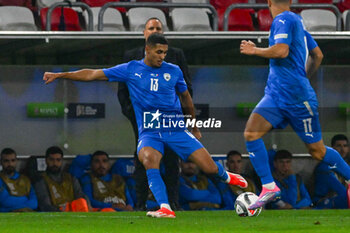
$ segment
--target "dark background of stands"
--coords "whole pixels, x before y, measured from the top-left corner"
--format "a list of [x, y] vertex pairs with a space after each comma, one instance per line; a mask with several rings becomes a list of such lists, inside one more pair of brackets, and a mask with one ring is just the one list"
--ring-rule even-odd
[[[39, 39], [17, 39], [22, 36], [13, 36], [10, 38], [0, 32], [0, 64], [5, 65], [91, 65], [110, 66], [122, 62], [122, 56], [125, 51], [143, 45], [144, 41], [141, 33], [130, 33], [124, 32], [128, 37], [118, 35], [118, 33], [100, 33], [100, 40], [96, 32], [92, 38], [84, 35], [85, 39], [76, 39], [71, 36], [63, 37], [59, 39], [50, 39], [48, 44], [43, 38]], [[242, 39], [252, 38], [253, 42], [257, 42], [253, 35], [235, 32], [227, 33], [217, 32], [214, 39], [214, 32], [202, 33], [202, 39], [198, 39], [194, 33], [192, 37], [190, 32], [187, 36], [176, 35], [176, 33], [170, 32], [168, 34], [171, 46], [182, 48], [184, 51], [189, 65], [267, 65], [269, 60], [261, 58], [244, 56], [239, 53], [239, 44]], [[350, 64], [350, 33], [344, 32], [329, 34], [325, 33], [313, 34], [317, 41], [325, 56], [323, 65], [346, 65]], [[258, 33], [265, 38], [259, 46], [267, 46], [267, 33]], [[104, 39], [104, 34], [107, 39]]]

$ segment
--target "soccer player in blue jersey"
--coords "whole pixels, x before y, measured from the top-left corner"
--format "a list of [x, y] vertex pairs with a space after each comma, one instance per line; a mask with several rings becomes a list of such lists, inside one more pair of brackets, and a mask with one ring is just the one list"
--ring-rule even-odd
[[[58, 78], [63, 78], [78, 81], [88, 81], [99, 80], [123, 82], [127, 84], [134, 109], [138, 126], [139, 138], [137, 150], [139, 159], [143, 164], [146, 170], [149, 186], [154, 196], [161, 208], [157, 211], [151, 211], [146, 214], [152, 217], [162, 217], [175, 218], [175, 214], [170, 208], [166, 192], [166, 188], [161, 178], [159, 170], [159, 165], [165, 146], [169, 147], [185, 161], [189, 159], [197, 164], [202, 171], [208, 174], [215, 174], [225, 182], [242, 187], [247, 187], [247, 183], [244, 178], [237, 174], [226, 172], [220, 164], [214, 162], [208, 152], [198, 140], [201, 136], [200, 132], [195, 126], [190, 133], [181, 123], [182, 116], [181, 103], [191, 117], [195, 117], [193, 104], [181, 71], [178, 66], [163, 61], [165, 57], [168, 49], [168, 42], [162, 34], [154, 33], [149, 36], [146, 42], [145, 53], [145, 59], [138, 61], [132, 61], [107, 69], [85, 69], [73, 72], [59, 73], [53, 73], [45, 72], [43, 79], [47, 85]], [[164, 127], [158, 127], [162, 119], [166, 122], [173, 122], [169, 125], [160, 124]], [[175, 120], [170, 119], [175, 116]]]
[[316, 95], [308, 79], [318, 68], [323, 58], [323, 54], [317, 44], [309, 33], [305, 30], [301, 17], [295, 14], [290, 11], [291, 0], [268, 0], [268, 4], [273, 20], [270, 31], [269, 42], [269, 48], [258, 48], [253, 42], [242, 40], [240, 47], [240, 51], [242, 54], [258, 56], [270, 59], [270, 67], [269, 74], [264, 96], [258, 104], [249, 118], [244, 133], [247, 150], [252, 163], [263, 184], [262, 191], [257, 201], [248, 208], [255, 209], [275, 199], [280, 196], [280, 190], [275, 183], [271, 174], [268, 161], [268, 157], [262, 136], [274, 128], [283, 128], [289, 123], [294, 130], [303, 141], [312, 157], [318, 160], [321, 160], [333, 167], [339, 173], [350, 183], [350, 168], [344, 161], [337, 151], [324, 145], [321, 134], [318, 113], [318, 104]]

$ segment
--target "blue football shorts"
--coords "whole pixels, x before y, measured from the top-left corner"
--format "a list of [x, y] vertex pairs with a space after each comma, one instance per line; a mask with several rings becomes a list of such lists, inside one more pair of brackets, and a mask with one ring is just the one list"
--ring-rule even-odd
[[279, 129], [283, 129], [289, 124], [302, 140], [304, 142], [308, 144], [315, 143], [321, 140], [322, 136], [321, 129], [319, 121], [318, 104], [316, 100], [309, 101], [305, 101], [302, 103], [279, 106], [273, 98], [269, 95], [265, 95], [258, 104], [252, 112], [257, 113], [266, 119], [274, 128]]
[[187, 130], [182, 131], [172, 131], [156, 132], [152, 132], [142, 133], [139, 138], [138, 142], [137, 151], [137, 155], [143, 147], [151, 147], [160, 152], [163, 156], [164, 152], [164, 147], [167, 146], [177, 154], [182, 160], [186, 161], [191, 154], [195, 151], [199, 149], [203, 148], [203, 145]]

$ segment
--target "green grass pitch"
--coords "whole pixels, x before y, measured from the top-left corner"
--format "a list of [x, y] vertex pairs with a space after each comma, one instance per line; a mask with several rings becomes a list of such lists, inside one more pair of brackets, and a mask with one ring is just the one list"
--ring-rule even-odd
[[339, 232], [350, 233], [350, 210], [295, 210], [273, 211], [264, 211], [257, 217], [240, 217], [236, 215], [234, 211], [177, 211], [177, 219], [154, 219], [145, 216], [145, 212], [94, 213], [6, 213], [0, 214], [0, 233], [13, 232], [19, 233], [42, 232], [96, 232], [101, 233], [118, 232], [145, 233], [143, 232], [161, 233], [178, 232], [189, 233], [196, 232], [201, 233], [205, 232], [216, 233], [227, 232], [231, 233], [236, 232], [242, 233], [247, 232], [255, 233], [268, 232], [280, 232], [284, 233], [295, 232], [303, 232], [307, 233], [320, 232], [328, 233]]

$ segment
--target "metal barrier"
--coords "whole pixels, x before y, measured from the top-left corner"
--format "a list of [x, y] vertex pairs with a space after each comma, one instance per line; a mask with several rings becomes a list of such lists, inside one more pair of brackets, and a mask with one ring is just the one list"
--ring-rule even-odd
[[350, 12], [349, 10], [346, 14], [346, 19], [344, 23], [344, 30], [346, 31], [350, 31]]
[[[114, 155], [109, 155], [109, 159], [127, 158], [131, 159], [134, 158], [134, 154], [122, 154], [117, 155], [113, 154]], [[36, 155], [30, 154], [24, 155], [26, 154], [19, 154], [21, 155], [17, 155], [17, 159], [22, 160], [24, 160], [29, 158], [32, 156], [46, 156], [44, 155]], [[311, 158], [311, 155], [309, 154], [303, 153], [305, 154], [302, 153], [298, 154], [292, 154], [293, 156], [293, 158]], [[215, 158], [219, 158], [226, 159], [227, 155], [225, 154], [211, 154], [211, 157]], [[71, 155], [64, 155], [64, 159], [73, 159], [78, 155], [73, 155], [69, 154]], [[247, 158], [249, 158], [249, 154], [242, 154], [242, 157]]]
[[88, 24], [88, 31], [93, 31], [93, 14], [90, 8], [87, 4], [80, 2], [59, 2], [50, 6], [47, 13], [46, 20], [46, 31], [51, 31], [51, 16], [54, 9], [61, 6], [66, 7], [66, 6], [71, 7], [79, 7], [83, 9], [87, 10], [88, 14], [89, 21]]
[[112, 7], [124, 7], [128, 8], [137, 7], [143, 7], [164, 8], [207, 8], [212, 12], [213, 16], [213, 31], [217, 31], [218, 29], [218, 17], [216, 9], [211, 5], [209, 4], [205, 4], [183, 3], [152, 3], [142, 2], [136, 3], [138, 2], [132, 3], [133, 2], [128, 3], [114, 2], [110, 2], [108, 3], [107, 3], [100, 9], [98, 17], [98, 31], [103, 31], [103, 17], [105, 12], [107, 8]]
[[[336, 31], [341, 31], [341, 14], [339, 10], [336, 6], [329, 4], [292, 4], [290, 9], [300, 8], [325, 9], [331, 9], [335, 12], [337, 20], [336, 27]], [[249, 8], [256, 9], [261, 9], [268, 8], [268, 4], [231, 4], [226, 10], [224, 14], [224, 30], [228, 32], [228, 18], [231, 11], [235, 9]]]

